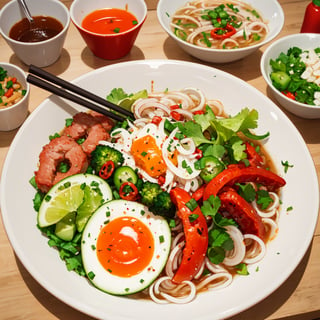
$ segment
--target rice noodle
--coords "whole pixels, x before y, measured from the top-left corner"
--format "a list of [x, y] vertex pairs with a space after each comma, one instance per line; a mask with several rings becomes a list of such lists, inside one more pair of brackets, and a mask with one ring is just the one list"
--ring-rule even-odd
[[[243, 260], [244, 263], [251, 264], [255, 263], [261, 260], [265, 256], [266, 250], [265, 244], [260, 238], [255, 235], [251, 234], [245, 234], [244, 237], [246, 245], [250, 244], [251, 245], [250, 249], [246, 251], [246, 255], [244, 259]], [[248, 239], [252, 240], [248, 242], [247, 239]]]

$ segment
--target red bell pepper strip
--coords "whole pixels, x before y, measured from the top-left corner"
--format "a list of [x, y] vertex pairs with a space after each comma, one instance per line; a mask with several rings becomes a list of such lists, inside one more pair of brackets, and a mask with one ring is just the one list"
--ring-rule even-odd
[[198, 188], [192, 195], [192, 198], [196, 200], [197, 201], [198, 201], [202, 200], [204, 192], [205, 186], [204, 184]]
[[246, 151], [247, 155], [249, 161], [252, 166], [261, 166], [263, 162], [263, 158], [262, 157], [250, 143], [246, 141], [245, 143], [246, 147], [245, 153]]
[[255, 182], [267, 186], [269, 190], [276, 190], [286, 184], [285, 180], [276, 174], [268, 170], [262, 168], [249, 166], [249, 167], [232, 166], [232, 165], [220, 173], [209, 182], [205, 188], [204, 193], [203, 200], [206, 200], [212, 195], [216, 196], [219, 192], [224, 186], [231, 186], [236, 183]]
[[[188, 192], [180, 188], [175, 188], [170, 191], [171, 199], [178, 209], [177, 212], [178, 217], [182, 220], [185, 236], [185, 245], [183, 252], [182, 260], [177, 271], [173, 277], [172, 281], [176, 283], [180, 283], [184, 281], [192, 280], [199, 270], [204, 260], [208, 245], [208, 232], [206, 220], [199, 206], [198, 206], [192, 211], [185, 205], [192, 199]], [[191, 215], [196, 216], [196, 219], [190, 219]]]
[[253, 234], [264, 240], [266, 234], [264, 226], [261, 218], [253, 207], [233, 189], [229, 188], [226, 192], [222, 192], [219, 196], [221, 203], [220, 210], [227, 211], [238, 224], [243, 233], [248, 234]]

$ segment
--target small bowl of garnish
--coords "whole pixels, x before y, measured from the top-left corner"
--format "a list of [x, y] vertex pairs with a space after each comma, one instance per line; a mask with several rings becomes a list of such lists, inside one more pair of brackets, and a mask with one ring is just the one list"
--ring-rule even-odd
[[8, 63], [0, 62], [0, 131], [9, 131], [17, 128], [23, 123], [26, 118], [28, 113], [29, 91], [29, 84], [27, 83], [24, 71], [20, 68], [14, 65]]
[[141, 28], [146, 18], [147, 12], [145, 1], [141, 0], [98, 0], [94, 1], [82, 0], [74, 0], [70, 8], [71, 19], [83, 38], [86, 44], [94, 55], [103, 59], [112, 60], [121, 58], [130, 52]]
[[3, 7], [0, 12], [0, 33], [16, 55], [21, 61], [27, 65], [34, 65], [40, 67], [45, 67], [54, 63], [60, 57], [70, 22], [70, 17], [68, 9], [61, 1], [53, 0], [40, 1], [38, 0], [28, 0], [28, 7], [34, 22], [30, 22], [25, 16], [17, 0], [12, 0]]
[[214, 63], [225, 63], [235, 61], [243, 58], [254, 52], [277, 36], [283, 27], [284, 21], [284, 14], [282, 9], [277, 0], [245, 0], [247, 1], [234, 0], [230, 1], [226, 0], [192, 0], [188, 2], [185, 0], [159, 0], [157, 8], [157, 13], [158, 19], [161, 25], [171, 38], [175, 40], [180, 47], [189, 54], [201, 60]]
[[300, 117], [309, 119], [320, 118], [320, 34], [301, 33], [299, 34], [293, 34], [279, 39], [270, 45], [263, 54], [260, 66], [262, 74], [272, 93], [281, 106], [282, 106], [290, 112]]

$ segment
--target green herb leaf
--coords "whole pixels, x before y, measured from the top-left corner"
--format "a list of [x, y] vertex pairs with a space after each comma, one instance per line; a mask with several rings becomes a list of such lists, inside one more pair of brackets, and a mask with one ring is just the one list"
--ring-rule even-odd
[[182, 133], [188, 137], [193, 139], [196, 145], [197, 146], [198, 146], [203, 143], [211, 144], [215, 142], [209, 140], [204, 136], [200, 125], [192, 121], [188, 121], [184, 123], [185, 124], [179, 123], [179, 128]]
[[274, 201], [270, 196], [268, 191], [266, 190], [258, 190], [257, 193], [257, 203], [261, 208], [263, 210], [267, 209], [270, 204]]
[[214, 196], [212, 195], [207, 199], [209, 200], [204, 201], [202, 206], [201, 209], [202, 213], [206, 216], [210, 216], [214, 218], [219, 209], [221, 205], [221, 202], [218, 196]]
[[189, 220], [191, 223], [195, 221], [199, 216], [198, 214], [192, 214], [190, 215], [189, 216]]
[[210, 122], [211, 126], [216, 132], [217, 137], [216, 144], [223, 144], [227, 141], [231, 139], [231, 137], [235, 135], [240, 132], [245, 132], [249, 129], [253, 129], [257, 128], [258, 112], [254, 109], [250, 110], [247, 108], [243, 108], [238, 114], [233, 117], [218, 119], [213, 120]]
[[249, 275], [249, 273], [247, 269], [247, 265], [245, 263], [241, 263], [239, 264], [236, 266], [235, 266], [237, 270], [237, 274], [244, 275]]
[[251, 184], [240, 184], [238, 183], [236, 184], [239, 188], [238, 192], [240, 196], [241, 196], [248, 202], [252, 202], [254, 199], [255, 201], [256, 193], [256, 192], [254, 188]]
[[290, 164], [289, 163], [286, 159], [286, 161], [281, 161], [281, 165], [282, 164], [284, 168], [284, 172], [287, 173], [289, 168], [291, 168], [295, 166]]
[[209, 249], [208, 247], [207, 255], [210, 261], [215, 264], [219, 264], [222, 263], [225, 257], [225, 251], [220, 247], [210, 247]]
[[189, 211], [194, 211], [198, 206], [198, 204], [196, 200], [192, 198], [186, 203], [186, 206], [191, 210]]

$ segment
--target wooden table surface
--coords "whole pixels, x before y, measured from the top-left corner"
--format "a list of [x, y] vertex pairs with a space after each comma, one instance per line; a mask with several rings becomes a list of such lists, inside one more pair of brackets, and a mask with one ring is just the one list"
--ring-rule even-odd
[[[15, 255], [6, 235], [1, 221], [0, 223], [0, 319], [23, 319], [27, 320], [42, 319], [68, 319], [87, 320], [91, 318], [73, 309], [50, 294], [34, 280]], [[105, 61], [94, 56], [89, 50], [73, 25], [71, 23], [61, 57], [56, 63], [45, 69], [67, 80], [71, 80], [94, 69], [107, 65], [128, 60], [155, 59], [178, 59], [205, 64], [183, 52], [167, 35], [160, 26], [156, 16], [156, 8], [157, 0], [147, 0], [148, 10], [148, 17], [137, 39], [134, 47], [129, 55], [117, 61]], [[281, 287], [263, 301], [246, 311], [232, 318], [233, 320], [250, 319], [265, 319], [308, 320], [320, 318], [320, 224], [318, 223], [311, 245], [301, 262], [295, 271]], [[227, 64], [206, 64], [232, 74], [246, 81], [272, 99], [260, 72], [259, 64], [262, 53], [268, 46], [264, 46], [256, 53], [240, 61]], [[318, 178], [320, 177], [320, 120], [306, 120], [287, 114], [302, 135], [311, 153], [317, 170]], [[278, 38], [289, 34], [298, 33], [302, 23], [304, 12], [309, 0], [279, 0], [285, 14], [285, 24]], [[8, 150], [18, 130], [6, 132], [0, 132], [0, 172]], [[0, 38], [0, 61], [16, 64], [26, 71], [28, 67], [19, 61], [2, 38]], [[50, 94], [42, 90], [32, 86], [30, 100], [30, 113]], [[1, 9], [8, 0], [0, 0]], [[64, 0], [68, 8], [72, 1]]]

